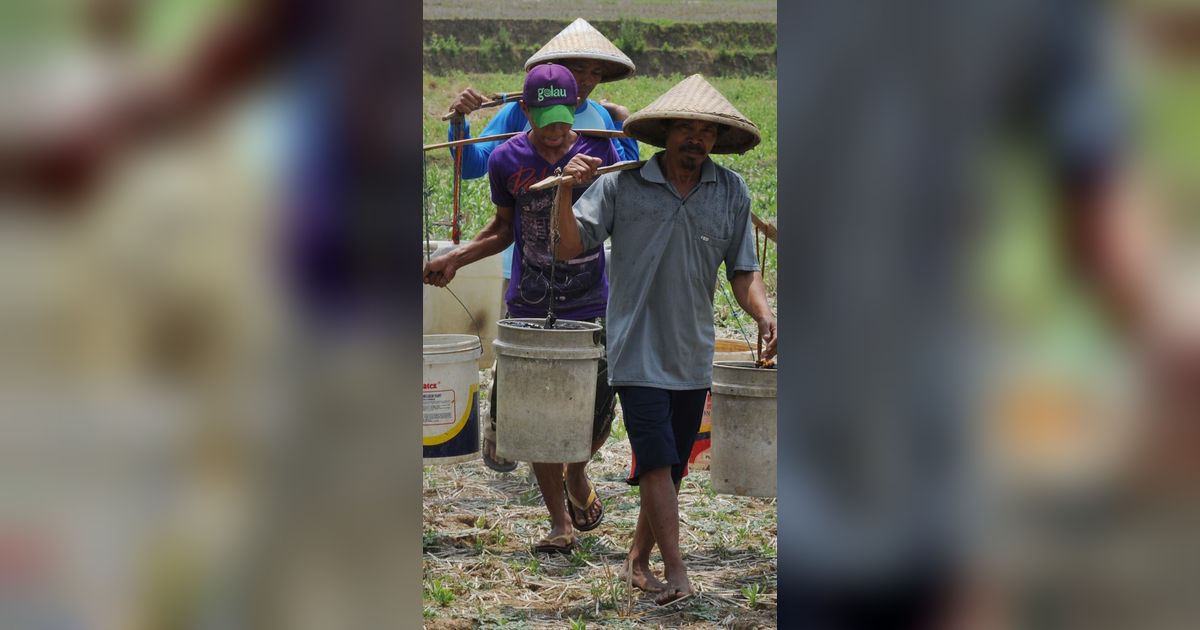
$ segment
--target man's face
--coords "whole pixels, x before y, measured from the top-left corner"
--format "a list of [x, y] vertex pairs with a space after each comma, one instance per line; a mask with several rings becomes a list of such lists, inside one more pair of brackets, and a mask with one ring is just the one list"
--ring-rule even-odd
[[530, 112], [530, 108], [522, 101], [520, 105], [531, 127], [531, 137], [536, 145], [545, 149], [553, 149], [562, 146], [568, 138], [572, 128], [571, 124], [560, 122], [551, 123], [539, 128]]
[[713, 148], [719, 133], [719, 128], [717, 124], [711, 122], [698, 120], [670, 120], [668, 124], [668, 129], [666, 139], [666, 151], [669, 159], [677, 160], [680, 165], [688, 169], [699, 168]]
[[581, 102], [588, 98], [591, 92], [602, 79], [604, 66], [603, 62], [591, 59], [567, 59], [562, 61], [562, 65], [569, 69], [573, 74], [577, 84], [577, 94]]
[[552, 149], [560, 147], [565, 143], [571, 131], [571, 125], [567, 123], [555, 122], [535, 130], [538, 143], [543, 147]]

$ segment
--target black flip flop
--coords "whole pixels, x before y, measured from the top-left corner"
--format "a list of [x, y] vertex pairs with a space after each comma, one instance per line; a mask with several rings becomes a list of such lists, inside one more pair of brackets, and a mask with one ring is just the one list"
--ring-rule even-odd
[[[545, 538], [534, 545], [533, 550], [537, 553], [544, 553], [568, 555], [572, 554], [577, 544], [576, 538], [565, 534], [551, 538]], [[569, 538], [569, 542], [565, 543], [557, 542]]]
[[[586, 507], [577, 507], [576, 501], [567, 487], [566, 479], [564, 479], [563, 487], [567, 498], [567, 506], [569, 515], [576, 530], [585, 532], [593, 530], [602, 523], [604, 516], [604, 509], [603, 504], [596, 493], [594, 484], [589, 480], [589, 497]], [[576, 515], [576, 509], [583, 510], [582, 514], [585, 518], [592, 505], [599, 502], [600, 509], [598, 514], [594, 521], [584, 523], [584, 525], [580, 525]]]

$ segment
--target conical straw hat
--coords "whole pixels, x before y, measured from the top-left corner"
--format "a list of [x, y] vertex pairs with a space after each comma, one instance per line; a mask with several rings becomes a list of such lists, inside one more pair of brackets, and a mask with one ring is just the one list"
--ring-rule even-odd
[[575, 58], [593, 59], [605, 62], [604, 82], [626, 78], [634, 72], [635, 66], [631, 59], [584, 19], [578, 18], [559, 33], [528, 59], [525, 65], [526, 72], [535, 65], [547, 62]]
[[711, 153], [743, 153], [759, 144], [761, 137], [757, 126], [743, 115], [699, 74], [695, 74], [680, 82], [650, 104], [628, 118], [623, 126], [626, 135], [655, 146], [664, 147], [666, 143], [666, 121], [674, 119], [694, 119], [724, 124], [728, 128], [718, 137]]

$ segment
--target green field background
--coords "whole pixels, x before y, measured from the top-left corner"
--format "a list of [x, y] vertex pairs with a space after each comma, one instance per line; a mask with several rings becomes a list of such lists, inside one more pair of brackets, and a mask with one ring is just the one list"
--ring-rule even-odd
[[[740, 111], [759, 127], [763, 140], [757, 147], [742, 155], [713, 155], [714, 161], [741, 174], [751, 190], [753, 213], [774, 224], [777, 216], [777, 164], [776, 83], [774, 79], [747, 77], [709, 77], [709, 81]], [[424, 110], [423, 137], [426, 144], [446, 141], [448, 124], [440, 119], [457, 93], [468, 86], [486, 93], [497, 91], [519, 91], [523, 82], [523, 73], [457, 73], [445, 76], [425, 75], [423, 85]], [[425, 153], [426, 196], [424, 203], [431, 241], [450, 239], [450, 220], [452, 215], [453, 163], [449, 149], [437, 149]], [[636, 111], [644, 107], [685, 77], [679, 75], [664, 77], [638, 77], [598, 85], [590, 97], [596, 100], [606, 98]], [[463, 181], [460, 193], [460, 219], [464, 240], [476, 234], [494, 215], [487, 178]], [[776, 247], [767, 246], [765, 281], [773, 302], [777, 286]], [[719, 291], [714, 315], [718, 324], [737, 328], [729, 302]], [[488, 109], [473, 113], [470, 118], [473, 136], [479, 135], [496, 110]], [[651, 145], [639, 144], [640, 159], [647, 159], [659, 150]]]

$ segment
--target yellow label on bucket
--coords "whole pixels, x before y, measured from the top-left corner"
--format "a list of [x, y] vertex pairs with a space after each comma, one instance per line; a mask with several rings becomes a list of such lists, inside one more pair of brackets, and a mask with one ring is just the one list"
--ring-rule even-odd
[[[449, 441], [458, 435], [469, 419], [473, 410], [471, 402], [475, 400], [478, 389], [478, 384], [470, 384], [466, 404], [463, 413], [455, 420], [456, 403], [453, 390], [441, 390], [423, 391], [423, 420], [426, 427], [453, 422], [445, 431], [435, 435], [427, 435], [423, 437], [423, 445], [430, 446], [442, 444]], [[447, 422], [440, 422], [443, 418]]]

